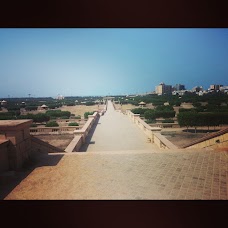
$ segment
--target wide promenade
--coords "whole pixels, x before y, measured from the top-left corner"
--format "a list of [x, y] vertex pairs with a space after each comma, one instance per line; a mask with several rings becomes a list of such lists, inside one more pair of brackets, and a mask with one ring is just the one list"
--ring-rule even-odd
[[143, 199], [192, 199], [215, 199], [228, 200], [228, 155], [227, 151], [198, 149], [190, 150], [158, 150], [155, 145], [148, 143], [143, 133], [123, 114], [115, 111], [110, 101], [108, 103], [108, 109], [104, 116], [101, 116], [97, 124], [91, 132], [81, 152], [69, 153], [56, 153], [43, 156], [38, 166], [19, 184], [4, 198], [7, 199], [118, 199], [130, 199], [134, 200]]
[[81, 149], [81, 151], [85, 151], [89, 152], [96, 151], [103, 151], [138, 150], [147, 150], [151, 151], [156, 152], [157, 148], [156, 146], [152, 144], [147, 142], [147, 138], [139, 128], [135, 124], [131, 122], [127, 116], [119, 112], [115, 111], [111, 101], [108, 100], [107, 111], [104, 116], [101, 116], [98, 123], [90, 133], [85, 144]]

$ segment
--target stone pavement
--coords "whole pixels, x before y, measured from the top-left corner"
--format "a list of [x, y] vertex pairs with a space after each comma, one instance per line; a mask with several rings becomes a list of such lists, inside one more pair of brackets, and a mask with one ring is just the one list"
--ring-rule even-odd
[[[65, 154], [56, 165], [52, 160], [58, 160], [58, 156], [62, 156], [64, 154], [53, 154], [44, 159], [45, 166], [41, 163], [39, 168], [37, 168], [12, 191], [5, 199], [109, 199], [113, 200], [118, 199], [128, 199], [132, 200], [145, 199], [209, 199], [214, 200], [216, 199], [227, 200], [228, 180], [228, 153], [224, 151], [202, 150], [196, 150], [164, 151], [161, 153], [154, 153], [146, 151], [114, 151], [86, 153], [77, 153]], [[51, 162], [49, 167], [47, 161]]]
[[86, 142], [82, 147], [80, 151], [85, 151], [89, 152], [96, 151], [112, 151], [135, 150], [144, 150], [155, 151], [159, 150], [157, 146], [147, 142], [147, 138], [145, 134], [125, 115], [119, 112], [115, 111], [111, 101], [108, 100], [107, 111], [104, 115], [100, 117], [98, 124], [96, 126], [95, 131], [91, 131], [88, 136]]
[[109, 101], [107, 113], [100, 118], [94, 132], [92, 131], [86, 145], [82, 149], [85, 153], [78, 152], [72, 153], [60, 153], [45, 155], [40, 162], [38, 167], [33, 171], [4, 198], [7, 199], [109, 199], [113, 200], [118, 199], [128, 199], [132, 200], [147, 199], [205, 199], [216, 200], [214, 199], [228, 200], [228, 152], [219, 150], [194, 149], [190, 150], [179, 149], [175, 150], [160, 150], [152, 144], [146, 142], [146, 138], [142, 132], [124, 115], [115, 111]]

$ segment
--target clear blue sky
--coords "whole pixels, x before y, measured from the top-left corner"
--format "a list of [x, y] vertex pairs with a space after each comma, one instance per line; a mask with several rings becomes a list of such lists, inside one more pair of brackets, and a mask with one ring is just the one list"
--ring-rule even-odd
[[212, 84], [222, 84], [227, 85], [228, 71], [228, 29], [0, 29], [0, 97], [24, 97], [31, 93], [34, 97], [45, 96], [56, 96], [60, 94], [67, 96], [101, 95], [118, 94], [143, 93], [155, 90], [155, 86], [162, 82], [169, 85], [185, 84], [188, 90], [197, 85], [201, 85], [206, 89]]

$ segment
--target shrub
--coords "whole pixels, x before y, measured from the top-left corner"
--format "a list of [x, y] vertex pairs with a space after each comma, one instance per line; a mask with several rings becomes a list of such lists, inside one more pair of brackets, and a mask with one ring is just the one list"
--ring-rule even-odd
[[58, 127], [60, 125], [55, 121], [51, 121], [47, 123], [46, 126], [47, 127]]
[[17, 118], [14, 116], [12, 116], [8, 115], [10, 116], [4, 115], [5, 116], [1, 115], [0, 116], [0, 120], [13, 120]]
[[167, 106], [163, 105], [159, 105], [161, 106], [158, 106], [154, 109], [157, 111], [173, 111], [174, 110], [172, 106], [168, 105]]
[[145, 112], [149, 110], [153, 110], [151, 109], [137, 108], [133, 109], [130, 111], [135, 114], [145, 115], [144, 114]]
[[95, 102], [89, 101], [85, 103], [86, 106], [90, 106], [95, 105]]
[[175, 106], [180, 106], [181, 104], [181, 102], [179, 101], [177, 101], [175, 102], [174, 103]]
[[146, 120], [144, 121], [148, 124], [156, 123], [156, 120], [148, 119], [150, 120]]
[[80, 125], [76, 122], [72, 122], [67, 125], [69, 126], [78, 126]]
[[71, 103], [66, 103], [66, 106], [75, 106], [75, 103], [73, 102], [69, 102]]
[[163, 123], [174, 123], [174, 120], [170, 119], [166, 119], [161, 122]]
[[147, 110], [146, 112], [145, 110], [144, 117], [148, 120], [154, 120], [156, 118], [155, 111], [153, 110]]
[[87, 119], [88, 119], [88, 115], [93, 115], [94, 112], [85, 112], [84, 114], [84, 118]]
[[26, 111], [28, 111], [37, 110], [38, 106], [29, 106], [25, 107]]
[[46, 115], [47, 115], [51, 117], [65, 117], [69, 118], [71, 114], [69, 111], [54, 110], [48, 110], [47, 112], [46, 110]]
[[179, 113], [186, 112], [195, 112], [195, 109], [190, 109], [180, 108], [179, 111]]
[[201, 103], [199, 102], [194, 102], [191, 104], [195, 107], [200, 107], [201, 105]]
[[62, 116], [61, 119], [69, 119], [69, 117], [67, 116]]
[[33, 123], [32, 123], [30, 127], [37, 127], [37, 124]]

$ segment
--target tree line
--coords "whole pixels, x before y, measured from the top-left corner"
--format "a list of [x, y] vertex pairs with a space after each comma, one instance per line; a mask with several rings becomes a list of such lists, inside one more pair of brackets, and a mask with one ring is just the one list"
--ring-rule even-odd
[[190, 127], [194, 127], [196, 132], [197, 127], [207, 126], [209, 131], [209, 127], [212, 126], [218, 126], [224, 124], [228, 124], [228, 113], [222, 112], [206, 113], [188, 112], [182, 112], [177, 115], [178, 125], [179, 123], [180, 127], [186, 127], [187, 129]]

